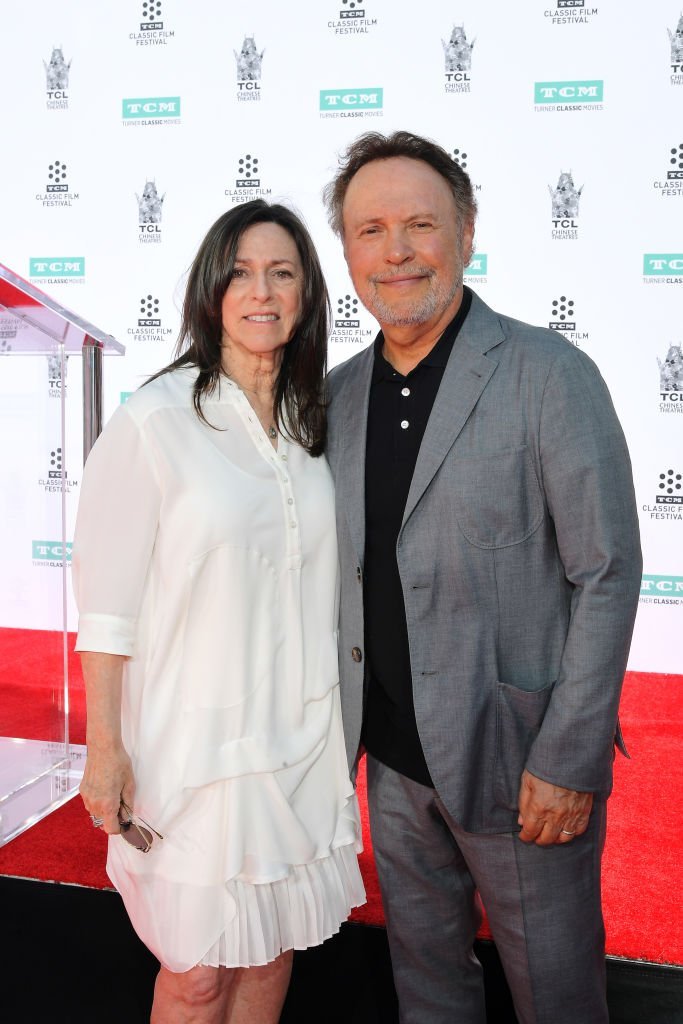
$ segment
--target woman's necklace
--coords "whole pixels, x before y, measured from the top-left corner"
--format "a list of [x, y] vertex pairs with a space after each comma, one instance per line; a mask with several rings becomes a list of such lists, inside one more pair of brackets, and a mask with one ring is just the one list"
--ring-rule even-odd
[[[244, 395], [247, 401], [256, 414], [269, 438], [273, 441], [278, 437], [278, 433], [277, 429], [272, 421], [272, 405], [268, 411], [268, 415], [263, 415], [264, 404], [259, 397], [259, 392], [254, 389], [247, 388], [240, 384], [233, 378], [229, 378]], [[249, 395], [255, 396], [253, 402], [249, 397]]]

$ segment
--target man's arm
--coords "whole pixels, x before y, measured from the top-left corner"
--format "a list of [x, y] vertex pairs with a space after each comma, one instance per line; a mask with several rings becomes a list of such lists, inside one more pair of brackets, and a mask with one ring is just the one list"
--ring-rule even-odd
[[593, 792], [609, 792], [618, 704], [637, 606], [642, 568], [637, 515], [630, 463], [625, 440], [606, 387], [592, 361], [575, 350], [569, 350], [555, 362], [546, 383], [539, 426], [539, 445], [543, 488], [566, 577], [574, 585], [568, 632], [558, 677], [544, 721], [529, 755], [520, 791], [521, 838], [541, 843], [567, 841], [587, 827]]

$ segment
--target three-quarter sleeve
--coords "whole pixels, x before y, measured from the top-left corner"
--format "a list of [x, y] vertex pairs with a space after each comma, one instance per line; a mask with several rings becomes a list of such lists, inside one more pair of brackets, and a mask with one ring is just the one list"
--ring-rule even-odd
[[72, 561], [74, 591], [79, 614], [79, 626], [76, 650], [133, 656], [138, 615], [158, 526], [161, 489], [144, 431], [123, 405], [115, 413], [89, 455], [84, 471], [73, 546]]

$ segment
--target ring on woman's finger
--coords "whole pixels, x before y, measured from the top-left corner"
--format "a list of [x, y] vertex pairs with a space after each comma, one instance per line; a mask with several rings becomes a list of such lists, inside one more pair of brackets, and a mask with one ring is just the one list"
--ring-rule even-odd
[[569, 836], [573, 836], [577, 833], [574, 831], [568, 831], [564, 829], [561, 829], [562, 834]]
[[101, 828], [104, 823], [104, 817], [98, 817], [94, 815], [90, 815], [92, 823], [95, 828]]

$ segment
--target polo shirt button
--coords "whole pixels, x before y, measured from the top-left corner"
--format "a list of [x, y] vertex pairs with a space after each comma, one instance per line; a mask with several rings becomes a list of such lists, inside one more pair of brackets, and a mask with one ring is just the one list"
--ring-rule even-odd
[[400, 424], [401, 428], [405, 430], [409, 427], [409, 421], [405, 420], [402, 420]]
[[358, 647], [353, 647], [351, 653], [352, 658], [356, 663], [360, 663], [362, 660], [362, 650]]
[[409, 388], [408, 387], [404, 387], [401, 391], [401, 395], [405, 397], [408, 397], [411, 393]]

